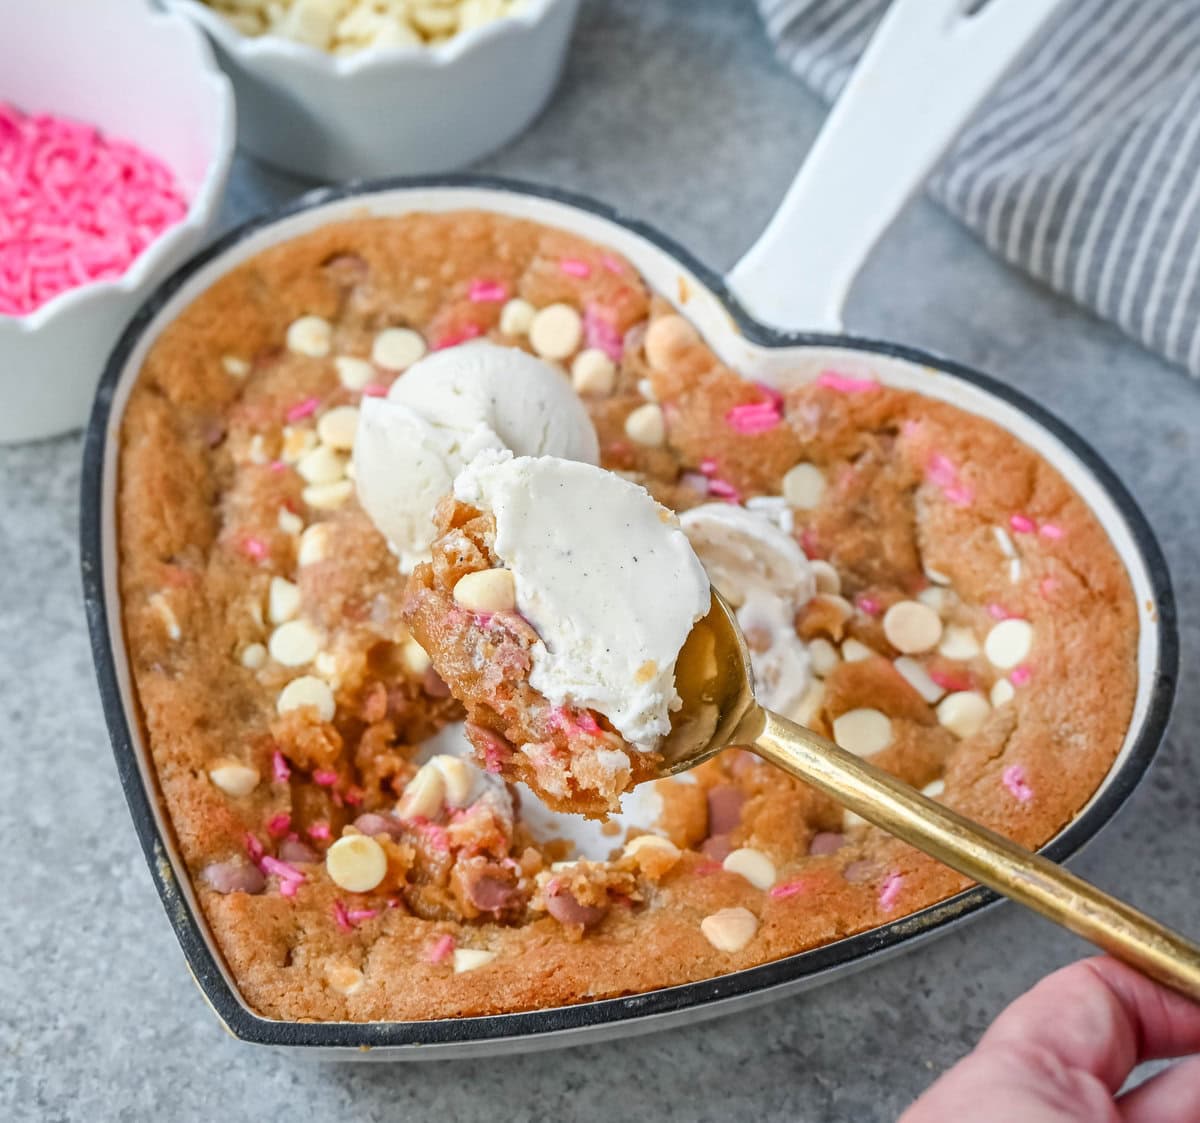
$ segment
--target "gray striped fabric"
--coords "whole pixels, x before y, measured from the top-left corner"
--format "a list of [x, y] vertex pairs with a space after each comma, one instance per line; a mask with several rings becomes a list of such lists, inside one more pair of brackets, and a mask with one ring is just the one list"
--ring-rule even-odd
[[[1200, 0], [1070, 0], [1021, 63], [998, 88], [956, 144], [929, 185], [932, 195], [1002, 256], [1120, 327], [1149, 347], [1200, 376]], [[886, 5], [886, 0], [757, 0], [782, 59], [826, 101], [835, 98]]]

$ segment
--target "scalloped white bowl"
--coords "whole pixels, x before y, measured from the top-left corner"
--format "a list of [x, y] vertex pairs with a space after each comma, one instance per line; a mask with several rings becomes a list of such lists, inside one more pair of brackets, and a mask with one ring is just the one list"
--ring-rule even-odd
[[0, 316], [0, 443], [38, 439], [83, 426], [107, 355], [131, 315], [164, 278], [198, 249], [216, 216], [235, 147], [235, 117], [232, 91], [203, 37], [190, 22], [175, 15], [152, 11], [144, 0], [106, 0], [102, 3], [80, 3], [76, 0], [39, 0], [7, 6], [0, 44], [0, 98], [27, 112], [49, 112], [88, 121], [114, 137], [134, 142], [164, 160], [176, 174], [190, 202], [185, 218], [158, 237], [119, 279], [86, 284], [64, 292], [25, 316]]
[[371, 48], [340, 57], [277, 36], [244, 36], [201, 0], [163, 0], [167, 7], [196, 21], [210, 35], [222, 66], [232, 79], [237, 94], [239, 139], [246, 150], [269, 163], [309, 178], [338, 181], [362, 177], [426, 174], [459, 168], [504, 145], [531, 124], [558, 82], [580, 0], [528, 0], [519, 12], [430, 47]]

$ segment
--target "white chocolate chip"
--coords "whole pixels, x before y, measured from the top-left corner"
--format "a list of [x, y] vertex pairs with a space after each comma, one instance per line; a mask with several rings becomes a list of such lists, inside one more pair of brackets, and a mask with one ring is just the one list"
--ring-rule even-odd
[[431, 819], [437, 817], [441, 811], [446, 792], [446, 787], [440, 770], [430, 762], [421, 766], [406, 786], [396, 808], [397, 815], [403, 819], [420, 818]]
[[848, 638], [843, 643], [841, 649], [841, 655], [845, 662], [850, 663], [866, 660], [875, 656], [876, 652], [865, 644], [854, 638]]
[[341, 963], [329, 966], [326, 970], [326, 977], [332, 989], [346, 996], [351, 996], [361, 990], [365, 981], [363, 973], [360, 969], [350, 964]]
[[154, 593], [148, 599], [148, 604], [151, 609], [159, 618], [170, 640], [177, 641], [181, 638], [182, 632], [177, 617], [166, 596], [162, 593]]
[[455, 974], [460, 974], [486, 966], [496, 958], [496, 952], [481, 949], [461, 948], [456, 948], [453, 953], [453, 969]]
[[816, 592], [837, 595], [841, 590], [841, 579], [835, 567], [824, 559], [813, 559], [809, 563], [815, 582]]
[[556, 303], [543, 308], [536, 312], [529, 329], [529, 341], [534, 350], [540, 357], [555, 361], [562, 361], [574, 354], [582, 338], [582, 321], [576, 309], [568, 304]]
[[966, 661], [980, 655], [981, 647], [975, 634], [970, 627], [958, 625], [949, 625], [945, 629], [937, 652], [947, 658]]
[[940, 724], [959, 738], [967, 738], [972, 736], [982, 728], [990, 713], [989, 703], [981, 694], [971, 691], [960, 691], [949, 694], [937, 705], [936, 712]]
[[329, 352], [332, 339], [332, 325], [326, 320], [316, 315], [307, 315], [299, 318], [290, 324], [286, 333], [286, 344], [289, 350], [309, 357], [318, 358], [326, 356]]
[[661, 406], [656, 403], [647, 403], [636, 408], [626, 417], [624, 428], [626, 435], [637, 444], [649, 447], [659, 447], [665, 442], [665, 421]]
[[870, 826], [869, 821], [860, 816], [856, 813], [848, 809], [843, 809], [843, 820], [842, 829], [846, 834], [856, 829]]
[[343, 454], [324, 444], [320, 444], [305, 455], [296, 464], [297, 471], [306, 482], [312, 485], [323, 485], [332, 484], [344, 479], [347, 460]]
[[1022, 574], [1022, 561], [1018, 558], [1012, 558], [1009, 563], [1009, 579], [1011, 584], [1019, 584]]
[[758, 927], [758, 920], [750, 911], [742, 907], [734, 907], [719, 910], [703, 919], [700, 926], [702, 933], [711, 945], [718, 950], [731, 953], [742, 950], [754, 936]]
[[522, 298], [514, 298], [507, 301], [502, 308], [499, 321], [500, 332], [515, 337], [528, 335], [537, 311], [532, 304]]
[[309, 527], [301, 534], [297, 559], [298, 565], [302, 567], [315, 564], [325, 559], [328, 554], [329, 538], [329, 527], [324, 524], [317, 524]]
[[945, 782], [941, 779], [936, 779], [921, 789], [921, 793], [929, 799], [936, 799], [942, 796], [945, 791]]
[[285, 426], [282, 431], [282, 441], [280, 459], [286, 464], [294, 464], [309, 452], [317, 447], [318, 441], [314, 430], [307, 427]]
[[512, 572], [504, 567], [468, 573], [458, 580], [453, 591], [453, 598], [458, 605], [472, 612], [481, 613], [508, 612], [515, 608], [515, 584]]
[[477, 771], [471, 764], [461, 758], [439, 753], [429, 760], [426, 766], [433, 768], [441, 778], [444, 790], [444, 799], [447, 805], [453, 808], [461, 808], [468, 805], [475, 788]]
[[224, 760], [215, 764], [208, 772], [211, 782], [218, 788], [230, 796], [241, 797], [248, 795], [256, 788], [260, 781], [260, 774], [254, 767], [234, 761]]
[[266, 647], [260, 643], [252, 643], [243, 649], [240, 658], [241, 665], [247, 669], [256, 670], [264, 666], [268, 656]]
[[292, 710], [310, 706], [316, 709], [321, 720], [326, 722], [331, 721], [335, 713], [335, 702], [332, 690], [326, 682], [314, 676], [304, 675], [288, 683], [279, 694], [276, 705], [278, 713], [282, 715]]
[[250, 363], [245, 360], [235, 356], [227, 355], [222, 358], [222, 364], [225, 371], [232, 377], [240, 379], [245, 377], [250, 373], [251, 367]]
[[828, 593], [816, 593], [811, 603], [815, 604], [819, 603], [827, 605], [835, 609], [843, 620], [849, 619], [854, 613], [854, 606], [845, 598], [838, 594]]
[[761, 851], [751, 847], [743, 847], [734, 850], [723, 860], [722, 867], [725, 871], [739, 875], [756, 888], [765, 891], [775, 884], [777, 874], [776, 867], [769, 857]]
[[282, 624], [294, 618], [299, 611], [301, 600], [301, 593], [298, 586], [285, 578], [274, 576], [270, 582], [268, 594], [268, 619], [273, 624]]
[[900, 656], [892, 662], [897, 671], [928, 704], [936, 703], [945, 693], [945, 689], [937, 684], [929, 675], [923, 664], [908, 656]]
[[342, 386], [347, 389], [356, 392], [360, 391], [371, 382], [375, 375], [374, 369], [370, 362], [363, 359], [349, 356], [338, 356], [333, 362]]
[[820, 469], [811, 463], [804, 462], [795, 465], [783, 476], [781, 486], [783, 496], [793, 507], [804, 510], [810, 510], [819, 506], [826, 489], [826, 480]]
[[931, 586], [920, 591], [915, 598], [918, 602], [944, 616], [958, 600], [952, 590], [941, 586]]
[[331, 880], [339, 887], [349, 892], [367, 892], [377, 887], [387, 874], [387, 856], [381, 845], [371, 836], [360, 834], [342, 836], [330, 846], [325, 857], [326, 869]]
[[423, 675], [431, 665], [430, 657], [422, 646], [415, 638], [409, 637], [402, 644], [400, 653], [401, 659], [407, 671], [414, 676]]
[[791, 708], [787, 716], [799, 724], [810, 727], [819, 715], [823, 706], [825, 690], [823, 683], [819, 680], [814, 680], [808, 687], [801, 699]]
[[883, 617], [883, 629], [888, 640], [896, 649], [905, 654], [921, 653], [933, 649], [941, 638], [942, 622], [937, 612], [928, 606], [917, 601], [908, 600], [896, 603], [889, 608]]
[[643, 834], [629, 840], [625, 845], [622, 852], [624, 856], [636, 859], [639, 855], [648, 856], [652, 854], [656, 857], [677, 859], [682, 852], [667, 838], [653, 834]]
[[989, 661], [997, 668], [1007, 670], [1019, 665], [1028, 655], [1032, 645], [1033, 635], [1033, 628], [1026, 620], [1013, 618], [1000, 621], [991, 628], [984, 642], [984, 651]]
[[252, 437], [248, 447], [247, 456], [250, 463], [261, 465], [269, 462], [270, 458], [266, 450], [266, 444], [264, 436], [259, 433], [255, 433]]
[[838, 651], [831, 642], [823, 637], [819, 637], [806, 644], [813, 672], [818, 678], [824, 678], [833, 672], [841, 661]]
[[336, 680], [338, 669], [338, 659], [334, 653], [327, 651], [321, 651], [314, 657], [313, 664], [315, 671], [327, 680]]
[[654, 319], [647, 328], [644, 340], [644, 348], [648, 364], [657, 371], [667, 371], [680, 352], [689, 348], [699, 340], [694, 326], [682, 316], [675, 314], [668, 314]]
[[597, 348], [589, 348], [580, 352], [573, 361], [571, 367], [572, 388], [580, 395], [598, 397], [606, 396], [612, 393], [615, 384], [616, 366], [605, 352]]
[[944, 573], [928, 565], [924, 567], [924, 574], [930, 581], [937, 585], [948, 586], [952, 584], [951, 578]]
[[357, 407], [350, 405], [342, 405], [329, 410], [320, 417], [317, 424], [317, 432], [319, 439], [327, 446], [338, 451], [348, 451], [353, 448], [358, 424], [359, 412]]
[[652, 382], [649, 378], [642, 378], [637, 381], [636, 387], [639, 394], [643, 399], [653, 402], [657, 402], [658, 398]]
[[420, 333], [406, 328], [387, 328], [377, 334], [372, 345], [372, 360], [377, 366], [393, 371], [404, 371], [424, 356], [427, 351], [427, 346]]
[[1015, 558], [1017, 555], [1016, 549], [1011, 537], [1005, 529], [999, 526], [993, 526], [993, 535], [1000, 550], [1005, 558]]
[[331, 510], [336, 509], [343, 505], [354, 493], [354, 486], [352, 482], [344, 478], [335, 482], [311, 485], [303, 489], [302, 499], [311, 508], [318, 510]]
[[310, 624], [303, 620], [292, 620], [277, 627], [271, 635], [268, 642], [268, 650], [272, 658], [283, 666], [292, 667], [302, 666], [312, 661], [320, 650], [321, 636]]
[[885, 714], [875, 708], [857, 708], [842, 714], [833, 721], [834, 740], [838, 745], [857, 756], [868, 757], [884, 749], [892, 742], [893, 736], [891, 721]]
[[999, 679], [993, 685], [990, 691], [990, 700], [993, 707], [1000, 707], [1011, 701], [1015, 695], [1015, 689], [1007, 679]]
[[298, 535], [304, 530], [304, 522], [301, 517], [285, 507], [281, 507], [278, 512], [277, 523], [280, 530], [289, 535]]

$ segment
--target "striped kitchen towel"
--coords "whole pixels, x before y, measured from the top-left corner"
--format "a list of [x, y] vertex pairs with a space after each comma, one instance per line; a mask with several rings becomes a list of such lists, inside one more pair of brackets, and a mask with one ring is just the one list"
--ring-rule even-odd
[[[1200, 376], [1200, 0], [1071, 0], [976, 115], [930, 182], [931, 194], [1002, 256], [1120, 327], [1143, 344]], [[757, 0], [767, 28], [785, 62], [825, 100], [835, 99], [888, 0]]]

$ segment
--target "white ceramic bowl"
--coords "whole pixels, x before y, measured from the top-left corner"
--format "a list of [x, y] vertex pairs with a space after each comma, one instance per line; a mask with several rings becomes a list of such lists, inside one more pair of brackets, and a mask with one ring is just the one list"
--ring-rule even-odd
[[232, 158], [235, 140], [234, 95], [203, 37], [188, 20], [151, 10], [145, 0], [106, 0], [102, 3], [80, 3], [76, 0], [39, 0], [4, 6], [5, 27], [0, 39], [0, 99], [28, 112], [50, 112], [90, 122], [109, 135], [135, 143], [164, 160], [176, 174], [190, 202], [186, 217], [155, 240], [119, 279], [86, 284], [62, 293], [26, 316], [0, 316], [0, 443], [42, 438], [83, 425], [104, 363], [122, 327], [152, 289], [199, 247], [216, 214]]
[[246, 37], [200, 0], [163, 0], [167, 7], [193, 19], [209, 33], [237, 92], [240, 141], [248, 151], [273, 165], [315, 179], [342, 181], [353, 178], [433, 173], [459, 168], [502, 146], [526, 128], [545, 104], [559, 77], [580, 0], [530, 0], [514, 15], [465, 32], [435, 46], [373, 48], [338, 56], [276, 36]]

